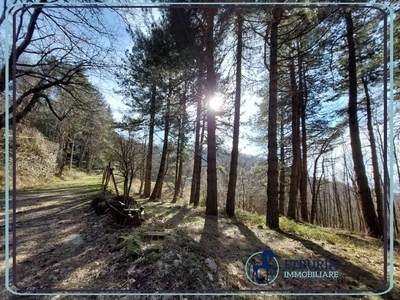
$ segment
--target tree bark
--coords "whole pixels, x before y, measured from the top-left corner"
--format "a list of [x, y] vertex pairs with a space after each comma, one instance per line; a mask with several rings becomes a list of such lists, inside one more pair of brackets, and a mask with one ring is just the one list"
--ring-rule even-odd
[[362, 147], [360, 139], [357, 111], [357, 83], [356, 60], [356, 52], [354, 40], [354, 30], [351, 12], [349, 10], [345, 12], [346, 27], [347, 31], [346, 35], [348, 44], [349, 66], [349, 104], [348, 111], [351, 146], [357, 185], [359, 190], [360, 197], [362, 204], [362, 209], [365, 221], [369, 231], [369, 234], [374, 237], [381, 237], [383, 233], [379, 224], [378, 218], [376, 214], [367, 178], [363, 158]]
[[[315, 223], [316, 213], [317, 215], [318, 204], [317, 202], [318, 198], [319, 186], [317, 190], [317, 177], [316, 179], [317, 172], [318, 162], [321, 156], [324, 152], [323, 148], [321, 148], [320, 152], [316, 158], [314, 162], [313, 176], [312, 187], [312, 193], [311, 208], [310, 223], [313, 224]], [[319, 179], [319, 183], [320, 183], [323, 173], [323, 171]]]
[[77, 168], [81, 167], [83, 159], [84, 159], [87, 145], [88, 145], [89, 139], [89, 138], [87, 135], [85, 141], [82, 146], [81, 144], [79, 156], [77, 163]]
[[241, 73], [242, 55], [243, 41], [242, 37], [243, 33], [243, 17], [240, 11], [237, 14], [237, 44], [236, 67], [236, 86], [235, 101], [234, 105], [235, 109], [234, 114], [234, 120], [233, 137], [231, 158], [229, 178], [227, 195], [226, 204], [226, 212], [229, 217], [233, 217], [235, 214], [235, 202], [236, 192], [237, 178], [238, 158], [239, 152], [238, 148], [239, 144], [240, 111], [241, 95]]
[[145, 172], [146, 154], [146, 139], [143, 144], [142, 162], [141, 165], [139, 173], [140, 179], [140, 185], [138, 193], [139, 195], [144, 196], [142, 193], [144, 186], [145, 176]]
[[194, 207], [198, 206], [200, 200], [201, 184], [202, 165], [203, 155], [203, 149], [205, 134], [205, 130], [206, 118], [207, 117], [203, 116], [200, 138], [199, 153], [198, 159], [197, 164], [198, 162], [198, 166], [197, 171], [198, 169], [197, 177], [198, 179], [196, 183], [195, 190], [195, 198]]
[[339, 193], [336, 179], [335, 172], [334, 164], [332, 164], [332, 181], [334, 197], [334, 202], [336, 206], [337, 215], [338, 219], [338, 227], [343, 229], [344, 227], [344, 222], [341, 204], [340, 197]]
[[65, 141], [66, 137], [65, 136], [65, 132], [63, 132], [60, 139], [59, 154], [59, 170], [57, 174], [58, 177], [61, 177], [63, 173], [66, 161], [67, 155], [68, 146], [68, 142]]
[[292, 57], [290, 68], [290, 78], [292, 94], [291, 104], [292, 108], [292, 142], [293, 158], [291, 170], [290, 181], [289, 199], [287, 217], [290, 219], [297, 219], [296, 211], [297, 201], [297, 197], [299, 189], [300, 180], [301, 162], [300, 139], [300, 109], [298, 95], [298, 91], [296, 83], [294, 60]]
[[[33, 93], [30, 100], [29, 101], [22, 111], [16, 113], [15, 117], [15, 121], [17, 124], [27, 116], [33, 109], [39, 101], [40, 97], [41, 99], [41, 94], [39, 93]], [[4, 127], [5, 125], [6, 113], [8, 112], [4, 112], [0, 117], [0, 129]], [[10, 118], [9, 121], [10, 126], [12, 126], [13, 122], [13, 118]], [[8, 113], [12, 113], [12, 111]]]
[[160, 165], [158, 174], [156, 182], [152, 193], [149, 199], [150, 200], [156, 200], [156, 199], [161, 197], [163, 182], [166, 173], [167, 167], [166, 168], [167, 163], [168, 147], [169, 132], [170, 106], [170, 95], [168, 95], [166, 100], [167, 104], [165, 118], [164, 137], [163, 146]]
[[[194, 206], [197, 206], [199, 204], [200, 194], [201, 167], [202, 148], [202, 144], [200, 135], [200, 131], [202, 127], [201, 123], [202, 101], [199, 97], [197, 105], [197, 113], [196, 124], [195, 135], [194, 160], [192, 178], [191, 190], [190, 199], [190, 203], [193, 203]], [[204, 123], [203, 125], [203, 133], [204, 131]]]
[[146, 168], [145, 179], [143, 197], [148, 198], [146, 197], [150, 197], [151, 189], [152, 170], [153, 150], [154, 129], [155, 123], [155, 112], [156, 114], [155, 103], [156, 99], [155, 98], [155, 92], [156, 94], [155, 86], [152, 87], [151, 104], [149, 126], [149, 138], [147, 154], [146, 163]]
[[281, 216], [285, 215], [285, 178], [286, 174], [285, 153], [284, 130], [284, 126], [283, 117], [282, 117], [280, 125], [280, 158], [279, 187], [279, 212]]
[[373, 172], [374, 183], [376, 200], [377, 206], [377, 214], [381, 231], [383, 234], [384, 226], [384, 200], [383, 193], [381, 185], [381, 176], [379, 171], [379, 167], [378, 158], [374, 133], [372, 121], [372, 116], [371, 101], [368, 89], [368, 85], [363, 75], [361, 78], [365, 94], [366, 101], [367, 115], [367, 127], [368, 131], [371, 150], [371, 156]]
[[301, 132], [302, 154], [301, 170], [300, 189], [301, 217], [303, 221], [307, 222], [309, 221], [308, 214], [307, 191], [308, 172], [307, 163], [307, 133], [306, 122], [307, 92], [306, 85], [303, 74], [303, 63], [302, 54], [299, 54], [298, 66], [299, 80], [299, 94], [298, 92], [299, 100], [301, 124]]
[[[216, 110], [211, 109], [208, 104], [207, 115], [207, 186], [206, 209], [206, 215], [214, 216], [218, 215], [218, 205], [217, 182], [216, 157]], [[214, 66], [214, 39], [213, 35], [214, 29], [214, 21], [216, 10], [215, 8], [208, 8], [206, 11], [206, 65], [206, 98], [208, 102], [214, 97], [215, 93], [216, 84]]]
[[279, 218], [278, 195], [278, 167], [277, 144], [277, 105], [278, 83], [278, 28], [282, 14], [282, 8], [274, 8], [272, 11], [272, 21], [270, 29], [270, 66], [269, 83], [268, 130], [268, 169], [267, 174], [268, 178], [267, 189], [266, 225], [272, 229], [279, 229]]
[[348, 201], [348, 205], [350, 224], [350, 228], [353, 232], [354, 230], [354, 221], [352, 207], [352, 199], [350, 190], [349, 171], [347, 165], [347, 161], [345, 153], [343, 156], [344, 160], [344, 167], [346, 180], [345, 185], [346, 183], [346, 189]]
[[172, 203], [176, 203], [179, 194], [181, 190], [182, 182], [183, 157], [184, 134], [184, 127], [182, 119], [182, 117], [179, 121], [179, 130], [178, 137], [177, 154], [176, 167], [175, 174], [174, 193], [172, 201]]
[[72, 168], [73, 163], [74, 147], [75, 146], [74, 141], [72, 141], [71, 148], [70, 161], [69, 170], [73, 169]]

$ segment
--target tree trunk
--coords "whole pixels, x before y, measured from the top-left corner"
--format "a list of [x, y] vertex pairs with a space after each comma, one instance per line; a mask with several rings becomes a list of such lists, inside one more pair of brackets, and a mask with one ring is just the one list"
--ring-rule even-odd
[[328, 219], [329, 210], [328, 207], [328, 200], [326, 188], [326, 184], [324, 187], [323, 198], [323, 218], [322, 216], [323, 221], [322, 223], [324, 227], [328, 227], [329, 226]]
[[380, 226], [378, 218], [376, 214], [366, 174], [360, 138], [357, 111], [357, 83], [356, 60], [356, 52], [354, 38], [353, 19], [352, 21], [351, 11], [346, 11], [345, 15], [346, 23], [348, 47], [349, 59], [349, 106], [348, 110], [350, 134], [352, 153], [357, 184], [362, 204], [362, 209], [365, 221], [369, 231], [369, 234], [374, 237], [381, 237], [383, 233]]
[[148, 151], [147, 150], [146, 169], [145, 178], [144, 191], [143, 196], [146, 198], [150, 196], [151, 190], [152, 170], [153, 150], [153, 146], [155, 119], [155, 100], [156, 102], [155, 95], [156, 91], [155, 90], [155, 86], [152, 87], [151, 105], [150, 114], [149, 134]]
[[58, 178], [62, 176], [66, 161], [67, 155], [68, 146], [68, 142], [65, 141], [65, 133], [64, 131], [61, 135], [59, 149], [59, 170], [57, 174]]
[[192, 176], [191, 191], [190, 198], [190, 202], [197, 206], [199, 202], [199, 193], [196, 193], [197, 189], [197, 183], [200, 182], [201, 166], [201, 156], [202, 154], [200, 142], [201, 119], [202, 105], [202, 100], [198, 97], [197, 106], [196, 122], [195, 129], [195, 136], [194, 155], [194, 159]]
[[[310, 223], [313, 224], [315, 223], [315, 219], [317, 212], [318, 207], [317, 206], [318, 193], [317, 186], [317, 177], [316, 179], [318, 165], [318, 161], [323, 153], [323, 148], [321, 148], [321, 150], [314, 162], [313, 176], [312, 187], [312, 193], [311, 208]], [[323, 173], [322, 171], [320, 178], [319, 179], [319, 183], [320, 183]]]
[[298, 91], [296, 83], [294, 60], [292, 57], [290, 68], [290, 78], [292, 94], [291, 100], [292, 114], [292, 140], [293, 158], [291, 170], [290, 181], [289, 199], [287, 217], [290, 219], [297, 219], [296, 212], [298, 190], [299, 190], [301, 163], [300, 138], [300, 111], [298, 95]]
[[175, 174], [174, 193], [172, 201], [172, 203], [176, 203], [179, 194], [181, 189], [182, 181], [183, 158], [183, 152], [184, 136], [184, 131], [182, 119], [180, 119], [179, 122], [178, 144], [177, 147], [177, 156]]
[[81, 167], [82, 163], [83, 159], [84, 161], [86, 149], [89, 142], [89, 137], [87, 136], [84, 143], [81, 147], [79, 155], [79, 158], [77, 162], [77, 166], [78, 168]]
[[140, 185], [138, 193], [141, 197], [145, 197], [144, 196], [142, 193], [144, 186], [145, 176], [145, 172], [146, 154], [146, 137], [144, 140], [143, 146], [142, 161], [139, 173], [140, 179]]
[[87, 157], [87, 162], [86, 173], [89, 174], [90, 174], [91, 171], [95, 161], [96, 157], [94, 153], [91, 153], [89, 150]]
[[[29, 101], [23, 109], [23, 110], [17, 113], [16, 113], [15, 117], [11, 118], [10, 117], [9, 122], [10, 126], [12, 126], [13, 122], [13, 118], [15, 118], [15, 121], [17, 124], [22, 120], [29, 114], [39, 101], [40, 97], [42, 96], [38, 93], [34, 93]], [[0, 129], [4, 128], [5, 124], [6, 112], [4, 112], [0, 117]], [[12, 106], [11, 106], [9, 114], [12, 113]], [[16, 105], [18, 106], [18, 102]]]
[[182, 123], [181, 125], [181, 120], [180, 118], [178, 128], [179, 126], [178, 132], [179, 130], [178, 137], [176, 154], [175, 167], [174, 186], [174, 192], [173, 197], [171, 203], [176, 203], [178, 196], [179, 190], [178, 183], [180, 158], [181, 154], [180, 154], [181, 134], [181, 129]]
[[[216, 164], [216, 110], [211, 109], [208, 104], [207, 111], [207, 186], [206, 209], [206, 215], [218, 215], [217, 173]], [[215, 8], [206, 8], [206, 66], [206, 98], [209, 102], [215, 95], [216, 81], [214, 67], [214, 48], [215, 48], [213, 35], [214, 29], [214, 21], [216, 10]]]
[[74, 147], [74, 143], [72, 140], [71, 149], [70, 159], [69, 170], [73, 169], [72, 168], [73, 163]]
[[198, 164], [197, 171], [196, 175], [197, 179], [195, 187], [194, 203], [194, 207], [197, 207], [199, 203], [200, 199], [201, 183], [202, 163], [202, 158], [204, 139], [205, 133], [205, 129], [206, 119], [204, 115], [202, 122], [200, 138], [199, 151], [197, 163]]
[[302, 54], [299, 54], [298, 68], [299, 78], [299, 105], [301, 110], [300, 114], [301, 120], [301, 133], [302, 152], [301, 173], [300, 192], [301, 214], [302, 221], [309, 222], [308, 214], [307, 191], [308, 172], [307, 165], [307, 136], [306, 121], [307, 93], [305, 81], [303, 75], [303, 67]]
[[347, 161], [345, 153], [343, 157], [344, 159], [344, 167], [346, 179], [345, 185], [346, 183], [346, 187], [348, 202], [349, 213], [350, 221], [350, 228], [353, 232], [355, 228], [354, 225], [354, 221], [352, 207], [352, 199], [350, 190], [350, 186], [349, 175], [350, 177], [349, 171], [347, 165]]
[[338, 220], [338, 227], [342, 229], [344, 228], [344, 222], [342, 210], [341, 205], [340, 196], [338, 190], [337, 183], [335, 175], [335, 173], [334, 162], [332, 165], [332, 176], [333, 186], [334, 200], [336, 207], [337, 214]]
[[270, 44], [270, 68], [269, 81], [268, 132], [268, 169], [267, 174], [268, 178], [267, 189], [266, 225], [272, 229], [279, 229], [279, 217], [278, 194], [278, 167], [277, 144], [277, 111], [278, 77], [278, 28], [281, 18], [283, 12], [281, 8], [274, 8], [272, 11], [272, 17], [273, 17], [270, 30], [271, 31]]
[[237, 14], [237, 52], [236, 59], [237, 57], [236, 68], [236, 85], [234, 120], [233, 137], [231, 159], [229, 179], [227, 195], [226, 206], [226, 212], [229, 217], [233, 217], [235, 214], [235, 202], [236, 192], [237, 178], [238, 158], [239, 152], [238, 148], [239, 144], [240, 111], [241, 95], [241, 74], [242, 54], [243, 40], [242, 42], [243, 26], [243, 16], [239, 11]]
[[280, 125], [280, 168], [279, 177], [280, 175], [279, 184], [279, 212], [281, 216], [285, 215], [285, 178], [286, 174], [285, 173], [286, 169], [285, 158], [285, 152], [284, 131], [284, 126], [283, 117], [282, 117]]
[[170, 95], [168, 95], [166, 100], [167, 102], [166, 113], [165, 118], [164, 137], [163, 146], [160, 165], [158, 174], [156, 182], [152, 193], [149, 199], [150, 200], [156, 200], [156, 199], [161, 197], [162, 188], [163, 182], [166, 172], [167, 159], [168, 151], [169, 127], [170, 111]]
[[374, 183], [376, 200], [377, 206], [377, 212], [380, 228], [383, 234], [385, 221], [384, 218], [384, 200], [383, 193], [381, 185], [381, 176], [379, 170], [378, 156], [377, 154], [376, 145], [373, 128], [372, 119], [371, 101], [366, 80], [365, 80], [364, 76], [361, 77], [364, 89], [366, 101], [367, 113], [367, 125], [371, 150], [371, 156], [373, 172]]

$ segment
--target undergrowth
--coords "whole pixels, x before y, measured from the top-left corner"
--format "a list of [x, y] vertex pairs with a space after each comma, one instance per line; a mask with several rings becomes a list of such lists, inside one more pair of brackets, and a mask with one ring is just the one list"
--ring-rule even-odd
[[[56, 155], [57, 145], [48, 141], [42, 136], [38, 130], [24, 126], [19, 124], [17, 127], [16, 146], [16, 162], [17, 172], [16, 177], [18, 189], [29, 187], [45, 182], [53, 177], [56, 164]], [[9, 164], [9, 182], [11, 188], [12, 176], [12, 133], [10, 130], [9, 135], [9, 155], [10, 159]], [[5, 180], [5, 168], [5, 159], [3, 155], [0, 164], [0, 179], [1, 189], [4, 190]], [[3, 128], [1, 131], [0, 149], [5, 149], [5, 132]]]
[[[291, 220], [285, 217], [280, 217], [280, 229], [285, 232], [310, 240], [325, 242], [332, 244], [341, 244], [350, 247], [354, 252], [360, 251], [366, 247], [374, 248], [377, 245], [372, 245], [371, 241], [353, 237], [351, 232], [343, 231], [345, 233], [338, 234], [339, 229], [325, 228], [302, 222]], [[249, 226], [258, 226], [265, 228], [266, 219], [264, 215], [257, 214], [237, 209], [235, 212], [238, 219]]]

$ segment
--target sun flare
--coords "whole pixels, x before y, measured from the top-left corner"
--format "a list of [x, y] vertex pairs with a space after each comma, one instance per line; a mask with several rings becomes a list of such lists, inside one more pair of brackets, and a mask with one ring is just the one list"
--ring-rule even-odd
[[209, 102], [209, 107], [214, 110], [218, 110], [222, 107], [223, 103], [223, 99], [219, 96], [217, 95], [213, 97]]

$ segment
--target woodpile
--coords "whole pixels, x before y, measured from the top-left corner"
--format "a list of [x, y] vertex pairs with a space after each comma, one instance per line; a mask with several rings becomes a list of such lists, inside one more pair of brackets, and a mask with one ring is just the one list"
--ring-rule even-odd
[[[140, 225], [144, 221], [142, 217], [143, 207], [131, 209], [129, 205], [121, 201], [127, 199], [122, 196], [115, 196], [109, 199], [103, 195], [99, 195], [92, 199], [91, 207], [95, 209], [96, 214], [100, 215], [105, 214], [109, 212], [113, 219], [115, 223], [118, 227], [125, 227], [135, 225]], [[135, 205], [138, 203], [131, 197], [129, 197], [129, 203]]]

